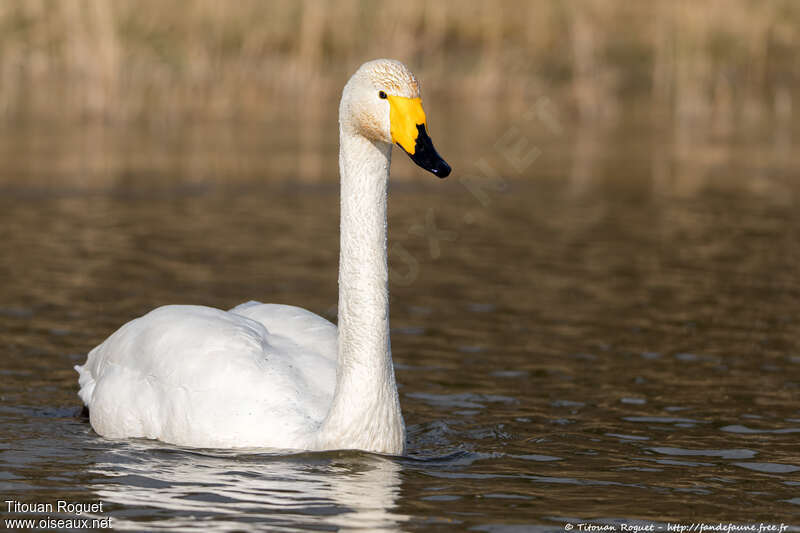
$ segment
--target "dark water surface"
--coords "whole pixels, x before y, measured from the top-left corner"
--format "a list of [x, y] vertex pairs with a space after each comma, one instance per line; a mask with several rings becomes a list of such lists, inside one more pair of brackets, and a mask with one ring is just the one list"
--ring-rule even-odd
[[[0, 486], [3, 499], [29, 503], [98, 502], [119, 529], [321, 529], [492, 531], [562, 530], [567, 522], [800, 524], [800, 215], [800, 186], [785, 166], [707, 163], [699, 177], [692, 167], [623, 149], [604, 157], [583, 157], [591, 142], [563, 156], [557, 151], [500, 183], [459, 179], [481, 167], [480, 156], [455, 158], [453, 179], [393, 183], [390, 201], [392, 346], [408, 435], [408, 456], [397, 458], [343, 451], [277, 457], [266, 453], [183, 449], [155, 442], [104, 440], [78, 415], [77, 376], [71, 366], [121, 324], [163, 303], [196, 303], [228, 308], [249, 299], [300, 305], [334, 320], [338, 253], [338, 190], [336, 185], [210, 185], [160, 184], [152, 175], [147, 186], [41, 188], [18, 183], [4, 187], [0, 201]], [[58, 513], [9, 513], [4, 503], [3, 518], [68, 518]]]

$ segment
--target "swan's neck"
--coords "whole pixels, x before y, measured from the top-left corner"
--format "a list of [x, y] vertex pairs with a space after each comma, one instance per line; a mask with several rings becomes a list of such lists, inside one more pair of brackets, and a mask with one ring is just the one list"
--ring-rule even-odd
[[405, 431], [398, 398], [390, 349], [387, 249], [387, 189], [392, 145], [384, 143], [374, 143], [359, 135], [340, 129], [341, 207], [338, 324], [338, 357], [336, 390], [331, 408], [320, 430], [321, 443], [329, 447], [361, 449], [384, 453], [401, 454], [404, 448]]

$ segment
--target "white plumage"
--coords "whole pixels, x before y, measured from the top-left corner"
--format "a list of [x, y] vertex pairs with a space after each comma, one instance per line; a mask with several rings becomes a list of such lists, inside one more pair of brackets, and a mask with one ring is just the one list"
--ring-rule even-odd
[[403, 120], [403, 109], [424, 122], [416, 78], [400, 62], [378, 59], [362, 65], [345, 86], [340, 107], [341, 230], [339, 281], [339, 326], [299, 307], [249, 302], [227, 311], [201, 306], [165, 306], [127, 323], [89, 353], [86, 364], [78, 367], [81, 399], [89, 409], [91, 425], [99, 435], [111, 438], [144, 437], [192, 447], [260, 447], [301, 450], [356, 449], [401, 455], [405, 445], [405, 430], [396, 387], [389, 340], [389, 309], [386, 237], [386, 200], [392, 142], [414, 147], [409, 153], [417, 164], [444, 178], [451, 169], [436, 153], [426, 134], [413, 139], [408, 133], [418, 131], [414, 121], [394, 126], [405, 133], [402, 140], [393, 139], [391, 120]]
[[196, 447], [256, 447], [268, 442], [270, 447], [308, 449], [313, 447], [313, 430], [325, 416], [333, 398], [336, 377], [337, 333], [335, 326], [321, 317], [298, 307], [250, 302], [228, 311], [199, 306], [164, 306], [126, 324], [90, 353], [86, 365], [79, 367], [80, 396], [90, 409], [91, 422], [96, 432], [107, 437], [145, 437]]

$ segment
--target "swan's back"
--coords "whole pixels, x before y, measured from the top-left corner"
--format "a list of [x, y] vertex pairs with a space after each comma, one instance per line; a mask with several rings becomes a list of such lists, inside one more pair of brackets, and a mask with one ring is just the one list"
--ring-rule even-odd
[[249, 302], [228, 311], [199, 306], [167, 306], [159, 308], [126, 324], [90, 353], [86, 365], [77, 368], [80, 374], [80, 396], [89, 408], [92, 426], [105, 437], [146, 437], [183, 445], [204, 447], [269, 446], [279, 448], [305, 448], [330, 407], [335, 386], [337, 330], [334, 325], [315, 314], [297, 307]]

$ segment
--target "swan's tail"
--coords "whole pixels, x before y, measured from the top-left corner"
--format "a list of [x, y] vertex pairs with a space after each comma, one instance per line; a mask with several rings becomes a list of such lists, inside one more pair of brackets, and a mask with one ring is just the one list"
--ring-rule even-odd
[[82, 366], [75, 364], [74, 369], [79, 373], [79, 381], [80, 389], [78, 394], [85, 406], [90, 407], [90, 405], [96, 383], [88, 367], [88, 363]]

